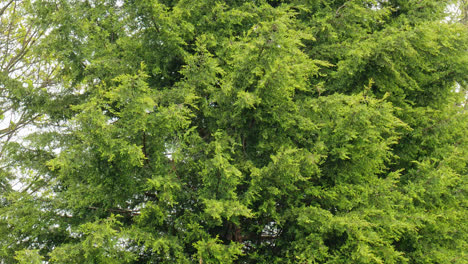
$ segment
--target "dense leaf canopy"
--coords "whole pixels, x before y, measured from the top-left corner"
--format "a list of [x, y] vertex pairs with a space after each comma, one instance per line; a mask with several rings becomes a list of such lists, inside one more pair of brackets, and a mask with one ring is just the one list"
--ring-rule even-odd
[[[467, 110], [468, 36], [465, 1], [443, 0], [263, 0], [248, 1], [174, 0], [4, 0], [0, 6], [0, 116], [3, 120], [0, 179], [0, 263], [214, 263], [466, 263], [468, 242], [468, 114]], [[24, 127], [35, 127], [15, 136]]]

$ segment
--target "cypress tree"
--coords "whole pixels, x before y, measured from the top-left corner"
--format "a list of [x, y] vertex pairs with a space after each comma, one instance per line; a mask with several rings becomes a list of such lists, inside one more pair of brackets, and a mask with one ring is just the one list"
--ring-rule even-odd
[[463, 7], [461, 2], [445, 0], [355, 0], [223, 1], [201, 0], [128, 0], [46, 1], [34, 1], [29, 11], [39, 26], [47, 29], [36, 56], [47, 50], [47, 60], [58, 68], [55, 77], [58, 86], [43, 90], [40, 107], [23, 102], [24, 108], [41, 114], [40, 127], [22, 140], [6, 144], [5, 169], [23, 183], [20, 189], [8, 188], [0, 195], [0, 258], [7, 263], [134, 263], [465, 263], [468, 237], [467, 229], [468, 117], [466, 110], [466, 87], [468, 64], [468, 33], [463, 18], [449, 12], [452, 7]]

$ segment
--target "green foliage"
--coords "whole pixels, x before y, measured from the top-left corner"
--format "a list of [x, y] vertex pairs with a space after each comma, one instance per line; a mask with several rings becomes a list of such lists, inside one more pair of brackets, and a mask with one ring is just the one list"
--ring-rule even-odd
[[194, 245], [197, 250], [197, 257], [200, 263], [232, 263], [237, 259], [237, 255], [242, 255], [242, 245], [237, 243], [231, 242], [231, 245], [226, 246], [226, 245], [221, 244], [219, 239], [211, 239], [208, 241], [199, 241]]
[[[468, 130], [467, 100], [468, 42], [467, 26], [446, 11], [453, 5], [463, 7], [463, 1], [297, 0], [271, 1], [114, 0], [62, 1], [42, 0], [17, 4], [43, 35], [23, 61], [39, 61], [56, 66], [48, 79], [54, 84], [43, 86], [2, 70], [0, 78], [2, 120], [10, 109], [23, 113], [36, 128], [28, 136], [2, 144], [0, 182], [0, 263], [238, 263], [465, 263], [468, 234], [467, 216]], [[18, 16], [9, 25], [18, 36], [26, 36]], [[23, 123], [12, 123], [7, 133]]]
[[50, 262], [53, 263], [131, 263], [135, 258], [134, 254], [125, 250], [125, 245], [128, 241], [126, 235], [118, 232], [118, 227], [122, 224], [117, 221], [113, 214], [110, 217], [96, 222], [82, 224], [76, 232], [79, 232], [83, 239], [80, 243], [69, 244], [65, 244], [58, 247], [50, 254]]
[[37, 250], [20, 250], [22, 251], [17, 251], [15, 258], [19, 263], [22, 263], [27, 264], [25, 263], [32, 264], [41, 264], [43, 259], [43, 257], [39, 254]]

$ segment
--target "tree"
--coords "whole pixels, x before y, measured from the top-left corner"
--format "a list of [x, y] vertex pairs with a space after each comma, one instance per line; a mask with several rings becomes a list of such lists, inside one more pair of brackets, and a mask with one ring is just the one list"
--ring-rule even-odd
[[[55, 99], [64, 95], [54, 95], [57, 91], [60, 82], [56, 77], [59, 71], [59, 66], [48, 56], [45, 46], [48, 25], [41, 20], [41, 13], [42, 7], [37, 5], [37, 2], [10, 0], [0, 3], [0, 157], [1, 161], [0, 174], [0, 246], [2, 250], [0, 263], [13, 263], [15, 257], [13, 253], [18, 250], [17, 260], [24, 260], [35, 263], [40, 263], [42, 257], [38, 256], [34, 257], [36, 250], [25, 250], [32, 243], [38, 244], [40, 239], [30, 232], [35, 229], [35, 221], [41, 221], [42, 217], [29, 223], [27, 218], [36, 216], [31, 212], [43, 210], [33, 205], [40, 203], [32, 194], [38, 191], [44, 184], [41, 170], [45, 161], [54, 157], [45, 155], [41, 159], [38, 154], [45, 154], [47, 151], [22, 149], [26, 151], [14, 153], [20, 146], [18, 142], [33, 127], [41, 129], [45, 112], [52, 113]], [[11, 214], [17, 217], [26, 217], [20, 222], [16, 222], [17, 218], [11, 218]]]
[[20, 192], [12, 190], [2, 196], [0, 256], [8, 263], [46, 260], [51, 263], [464, 263], [468, 238], [467, 209], [468, 116], [466, 111], [467, 33], [464, 23], [447, 21], [447, 7], [455, 1], [367, 1], [363, 0], [337, 1], [168, 1], [158, 0], [121, 1], [100, 0], [70, 1], [35, 1], [40, 8], [31, 10], [41, 25], [50, 25], [45, 40], [50, 60], [61, 69], [54, 81], [60, 81], [60, 92], [47, 96], [42, 111], [44, 127], [20, 142], [7, 143], [8, 161], [30, 173], [28, 185]]
[[[40, 60], [34, 53], [35, 44], [40, 39], [43, 32], [28, 19], [23, 17], [27, 12], [29, 4], [25, 2], [21, 5], [16, 1], [11, 0], [4, 3], [0, 6], [0, 94], [0, 118], [1, 122], [0, 137], [2, 143], [10, 141], [20, 129], [25, 127], [36, 119], [40, 114], [36, 106], [41, 94], [34, 88], [40, 86], [44, 89], [50, 80], [51, 70], [44, 67], [46, 60]], [[7, 190], [7, 185], [2, 176], [0, 179], [2, 192]], [[3, 143], [0, 147], [0, 156], [4, 156]], [[30, 106], [27, 108], [23, 107], [26, 103]]]

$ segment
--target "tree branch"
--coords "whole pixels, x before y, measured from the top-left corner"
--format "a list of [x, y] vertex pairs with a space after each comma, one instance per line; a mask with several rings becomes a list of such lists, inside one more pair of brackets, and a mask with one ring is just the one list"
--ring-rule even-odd
[[347, 5], [349, 1], [346, 2], [337, 9], [335, 13], [335, 17], [338, 18], [340, 15], [341, 17], [340, 10], [345, 7], [347, 6], [345, 5]]
[[8, 7], [12, 4], [14, 0], [10, 0], [0, 11], [0, 16], [2, 16]]
[[117, 213], [128, 214], [132, 216], [140, 215], [140, 210], [133, 210], [127, 209], [113, 208], [105, 209], [97, 207], [89, 206], [88, 209], [95, 210], [103, 210], [108, 212]]

